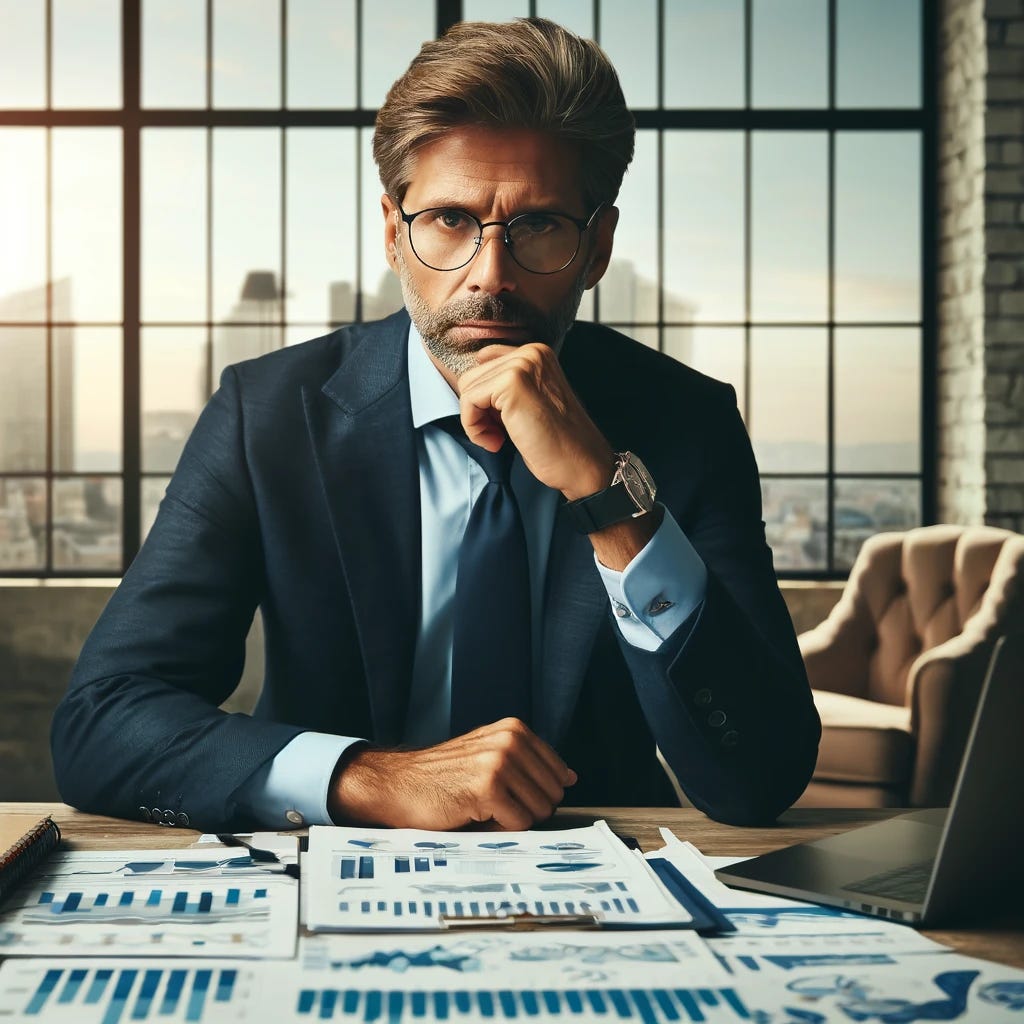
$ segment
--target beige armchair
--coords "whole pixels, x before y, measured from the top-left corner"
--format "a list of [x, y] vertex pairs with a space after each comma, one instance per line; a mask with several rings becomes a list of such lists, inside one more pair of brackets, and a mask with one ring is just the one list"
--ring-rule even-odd
[[862, 546], [840, 601], [822, 624], [798, 638], [824, 731], [814, 775], [798, 806], [940, 806], [948, 804], [991, 652], [997, 636], [1024, 628], [1024, 536], [996, 528], [941, 525], [873, 536]]

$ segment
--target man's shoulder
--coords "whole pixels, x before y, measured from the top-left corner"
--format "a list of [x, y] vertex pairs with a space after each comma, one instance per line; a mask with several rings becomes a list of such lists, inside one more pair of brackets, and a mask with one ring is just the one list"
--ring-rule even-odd
[[390, 341], [397, 351], [406, 336], [409, 317], [402, 310], [382, 320], [347, 325], [303, 342], [272, 351], [260, 356], [233, 364], [231, 368], [245, 391], [292, 390], [298, 385], [320, 389], [339, 368], [365, 345], [377, 346]]
[[591, 322], [578, 321], [566, 337], [561, 362], [574, 386], [585, 390], [596, 388], [610, 395], [644, 396], [649, 400], [670, 399], [713, 404], [735, 404], [735, 392], [731, 385], [708, 376], [664, 353], [658, 351], [612, 328]]

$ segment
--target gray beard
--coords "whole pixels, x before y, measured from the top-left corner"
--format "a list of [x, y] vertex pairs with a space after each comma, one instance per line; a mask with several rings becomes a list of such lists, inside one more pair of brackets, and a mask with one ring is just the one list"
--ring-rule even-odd
[[402, 247], [399, 243], [395, 251], [405, 306], [429, 353], [457, 378], [478, 365], [476, 353], [493, 342], [483, 339], [456, 340], [449, 335], [452, 328], [465, 321], [479, 320], [506, 323], [527, 328], [533, 341], [542, 342], [559, 351], [565, 336], [574, 322], [584, 291], [589, 264], [583, 267], [566, 298], [546, 315], [514, 296], [503, 297], [490, 295], [460, 299], [432, 310], [417, 290], [403, 254]]

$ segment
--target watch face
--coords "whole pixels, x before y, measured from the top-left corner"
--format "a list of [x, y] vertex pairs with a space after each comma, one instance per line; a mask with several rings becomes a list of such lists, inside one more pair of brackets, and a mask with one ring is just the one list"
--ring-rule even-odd
[[627, 492], [639, 509], [648, 512], [653, 508], [656, 490], [653, 480], [642, 462], [634, 455], [627, 453], [619, 468], [619, 476]]

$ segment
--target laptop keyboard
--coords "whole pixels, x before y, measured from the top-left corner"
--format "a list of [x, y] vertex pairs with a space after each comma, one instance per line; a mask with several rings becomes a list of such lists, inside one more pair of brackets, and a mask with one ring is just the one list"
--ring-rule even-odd
[[930, 859], [880, 873], [846, 885], [843, 889], [894, 899], [911, 902], [923, 902], [932, 873], [933, 861]]

